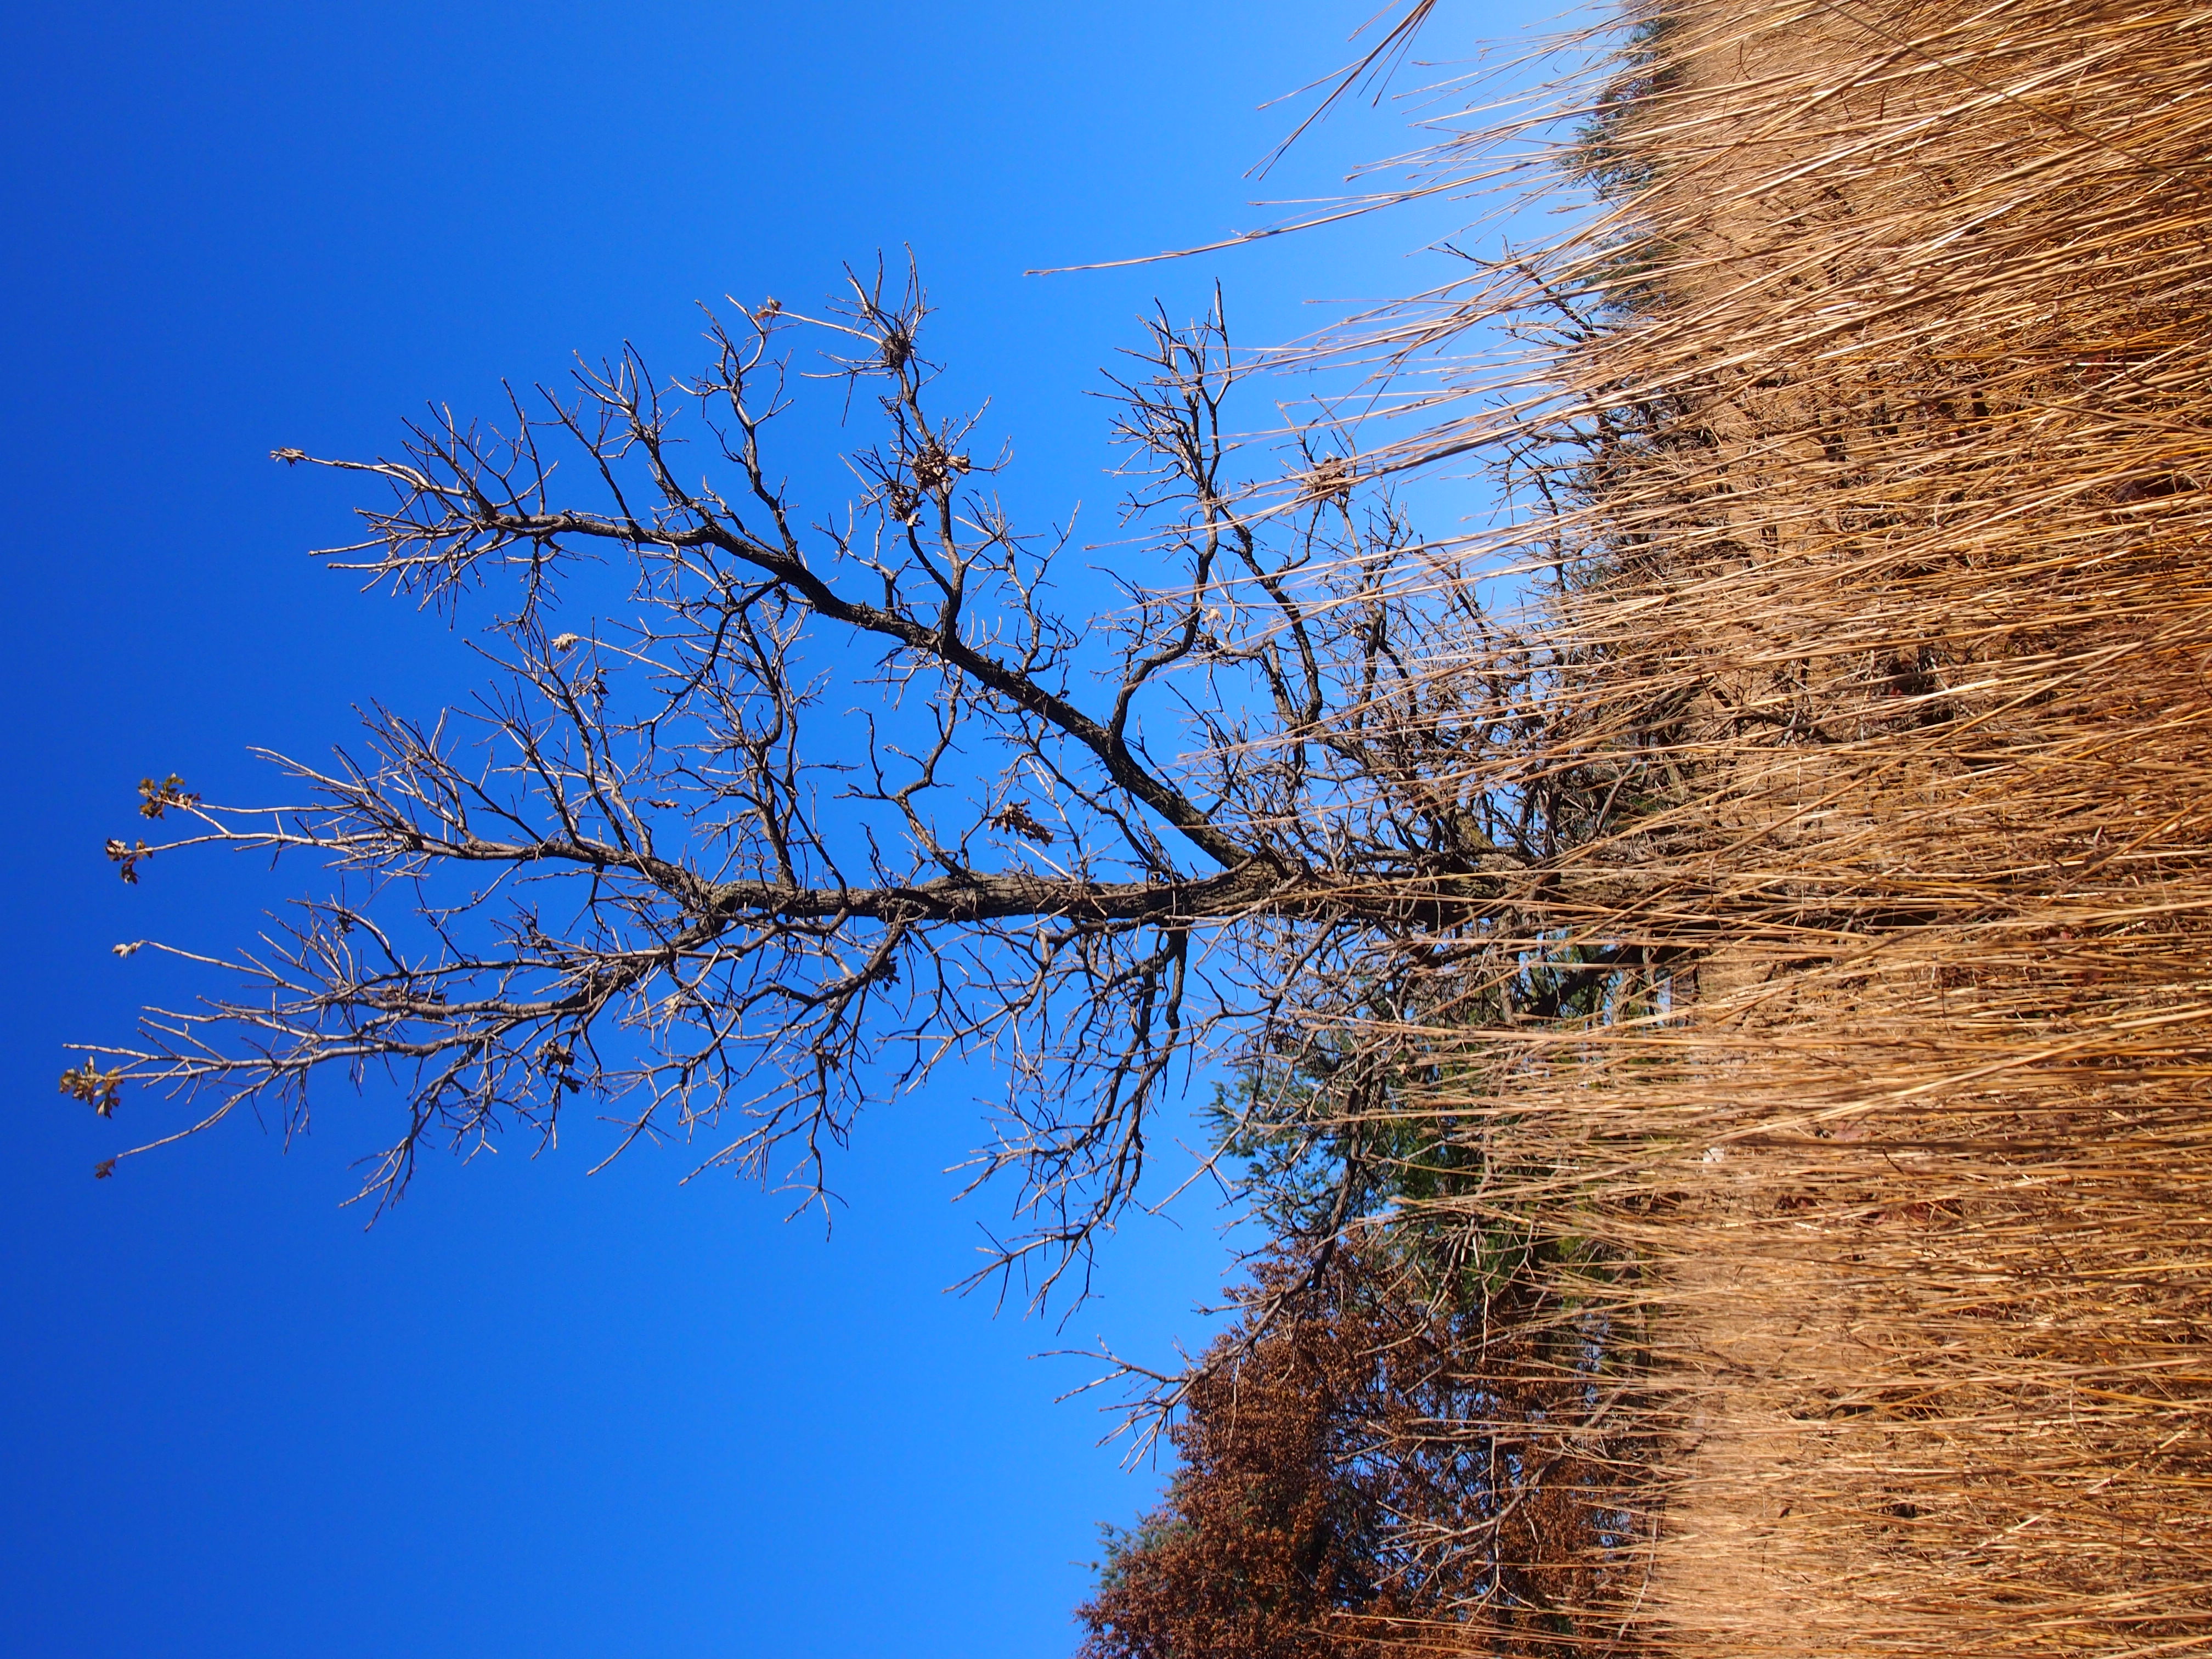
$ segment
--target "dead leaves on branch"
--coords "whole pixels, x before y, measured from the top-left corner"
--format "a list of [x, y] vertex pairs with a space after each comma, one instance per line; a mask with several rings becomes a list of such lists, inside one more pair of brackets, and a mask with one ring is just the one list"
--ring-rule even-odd
[[59, 1091], [92, 1106], [101, 1117], [112, 1117], [119, 1097], [120, 1086], [127, 1073], [127, 1066], [118, 1066], [103, 1071], [98, 1066], [96, 1055], [88, 1055], [81, 1066], [65, 1070], [60, 1076]]
[[[161, 820], [170, 809], [190, 811], [201, 805], [201, 794], [188, 789], [180, 776], [173, 773], [162, 779], [143, 778], [137, 787], [140, 816], [151, 820]], [[139, 882], [139, 866], [156, 852], [142, 837], [131, 843], [112, 836], [106, 842], [104, 850], [108, 859], [118, 865], [121, 880], [135, 885]]]

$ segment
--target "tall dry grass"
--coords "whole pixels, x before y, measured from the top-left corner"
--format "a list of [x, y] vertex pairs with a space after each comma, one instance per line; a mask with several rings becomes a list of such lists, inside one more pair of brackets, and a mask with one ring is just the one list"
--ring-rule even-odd
[[[2212, 12], [2171, 0], [1674, 0], [1647, 10], [1576, 161], [1607, 186], [1601, 212], [1528, 264], [1395, 320], [1390, 344], [1437, 345], [1499, 313], [1559, 319], [1540, 395], [1462, 417], [1446, 393], [1407, 454], [1504, 441], [1538, 514], [1498, 532], [1499, 546], [1556, 566], [1526, 709], [1541, 740], [1469, 761], [1463, 787], [1583, 803], [1577, 844], [1537, 873], [1419, 1037], [1440, 1060], [1409, 1104], [1483, 1156], [1484, 1177], [1423, 1202], [1478, 1261], [1500, 1236], [1537, 1240], [1561, 1337], [1548, 1364], [1587, 1381], [1575, 1418], [1455, 1426], [1518, 1442], [1522, 1468], [1571, 1449], [1637, 1477], [1577, 1595], [1468, 1626], [1460, 1645], [1719, 1655], [2185, 1653], [2212, 1642]], [[1511, 986], [1567, 945], [1601, 966], [1598, 1004], [1578, 1018], [1516, 1016]], [[1541, 1552], [1492, 1509], [1427, 1547]]]

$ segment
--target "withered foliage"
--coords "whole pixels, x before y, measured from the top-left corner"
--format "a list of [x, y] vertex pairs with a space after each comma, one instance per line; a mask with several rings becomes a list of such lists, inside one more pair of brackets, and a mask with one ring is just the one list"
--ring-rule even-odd
[[1527, 1254], [1486, 1286], [1463, 1279], [1451, 1300], [1405, 1260], [1340, 1249], [1319, 1273], [1303, 1257], [1273, 1256], [1245, 1297], [1243, 1317], [1200, 1359], [1169, 1437], [1180, 1463], [1162, 1504], [1128, 1532], [1111, 1533], [1097, 1595], [1080, 1610], [1088, 1659], [1304, 1659], [1425, 1650], [1553, 1654], [1621, 1631], [1602, 1621], [1620, 1577], [1642, 1571], [1638, 1483], [1645, 1449], [1626, 1419], [1613, 1418], [1630, 1344], [1605, 1316], [1590, 1318], [1549, 1289], [1553, 1265]]
[[[2212, 104], [2202, 8], [2087, 0], [1787, 0], [1747, 4], [1680, 0], [1628, 9], [1626, 50], [1564, 91], [1572, 139], [1524, 157], [1540, 176], [1600, 186], [1575, 229], [1375, 320], [1368, 340], [1422, 419], [1395, 459], [1502, 455], [1498, 555], [1554, 574], [1519, 638], [1538, 653], [1539, 741], [1462, 766], [1465, 793], [1540, 774], [1584, 781], [1554, 796], [1559, 854], [1492, 939], [1519, 940], [1343, 1036], [1347, 1049], [1398, 1057], [1388, 1097], [1319, 1090], [1304, 1102], [1345, 1130], [1453, 1150], [1468, 1178], [1407, 1194], [1391, 1231], [1438, 1244], [1522, 1226], [1589, 1316], [1637, 1334], [1614, 1414], [1635, 1445], [1643, 1571], [1616, 1574], [1579, 1623], [1583, 1650], [1716, 1658], [2195, 1653], [2212, 1645], [2212, 1290], [2202, 1225], [2212, 1186], [2212, 601], [2204, 578], [2212, 486]], [[1478, 182], [1510, 167], [1529, 126], [1446, 139], [1429, 182]], [[1568, 1002], [1537, 1003], [1529, 985], [1582, 954], [1591, 971]], [[1479, 1625], [1435, 1638], [1445, 1651], [1486, 1651]]]
[[[1603, 902], [1544, 908], [1565, 936], [1673, 965], [1654, 995], [1628, 986], [1582, 1020], [1430, 1022], [1396, 1111], [1483, 1155], [1493, 1182], [1420, 1200], [1429, 1233], [1527, 1217], [1540, 1236], [1635, 1261], [1635, 1275], [1586, 1291], [1646, 1333], [1626, 1412], [1651, 1431], [1650, 1574], [1619, 1588], [1622, 1642], [1688, 1656], [2179, 1654], [2212, 1644], [2212, 1290], [2201, 1224], [2212, 1182], [2212, 600], [2205, 580], [2212, 498], [2212, 104], [2202, 8], [2093, 0], [1851, 0], [1723, 5], [1686, 0], [1630, 9], [1631, 42], [1559, 166], [1604, 187], [1574, 232], [1393, 317], [1384, 349], [1446, 353], [1413, 454], [1503, 447], [1519, 514], [1497, 542], [1560, 573], [1531, 632], [1559, 669], [1542, 689], [1551, 763], [1614, 776], [1610, 807], [1562, 860], [1614, 868]], [[1481, 321], [1515, 321], [1518, 350], [1470, 364]], [[1476, 175], [1495, 152], [1453, 138], [1435, 161]]]

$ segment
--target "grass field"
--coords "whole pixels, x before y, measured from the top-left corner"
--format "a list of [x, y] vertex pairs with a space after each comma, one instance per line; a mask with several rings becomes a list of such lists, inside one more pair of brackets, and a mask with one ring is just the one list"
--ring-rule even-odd
[[[1528, 1468], [1606, 1467], [1638, 1492], [1551, 1609], [1488, 1626], [1472, 1648], [1729, 1655], [2175, 1653], [2212, 1648], [2212, 1121], [2211, 586], [2206, 577], [2212, 321], [2212, 16], [2183, 3], [1679, 0], [1644, 12], [1579, 157], [1605, 184], [1598, 216], [1462, 313], [1554, 317], [1545, 442], [1519, 464], [1550, 505], [1500, 535], [1500, 549], [1560, 569], [1533, 635], [1547, 668], [1526, 695], [1543, 741], [1468, 763], [1468, 790], [1573, 785], [1591, 802], [1578, 842], [1530, 889], [1485, 972], [1508, 978], [1567, 940], [1607, 963], [1607, 992], [1581, 1019], [1437, 1021], [1419, 1040], [1453, 1056], [1415, 1104], [1481, 1154], [1492, 1179], [1426, 1201], [1476, 1239], [1507, 1224], [1572, 1244], [1544, 1255], [1562, 1337], [1549, 1363], [1588, 1382], [1576, 1419], [1514, 1424]], [[1484, 1519], [1493, 1549], [1544, 1553], [1547, 1540]]]

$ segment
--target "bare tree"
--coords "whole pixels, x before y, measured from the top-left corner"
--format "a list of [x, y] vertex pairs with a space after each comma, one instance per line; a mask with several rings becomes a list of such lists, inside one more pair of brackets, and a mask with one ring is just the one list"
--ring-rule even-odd
[[[483, 587], [499, 608], [478, 642], [494, 672], [475, 701], [425, 720], [375, 708], [362, 746], [319, 768], [273, 756], [303, 793], [300, 805], [236, 810], [149, 780], [143, 811], [191, 827], [157, 845], [109, 843], [125, 880], [149, 858], [196, 846], [320, 855], [343, 878], [227, 962], [244, 992], [143, 1018], [141, 1041], [92, 1053], [63, 1086], [107, 1112], [127, 1082], [210, 1094], [203, 1126], [261, 1098], [302, 1121], [314, 1075], [387, 1076], [406, 1104], [404, 1125], [365, 1182], [380, 1204], [400, 1192], [428, 1136], [465, 1146], [515, 1123], [552, 1134], [569, 1094], [590, 1096], [635, 1138], [705, 1138], [706, 1158], [820, 1192], [823, 1159], [866, 1097], [910, 1089], [948, 1055], [986, 1056], [1009, 1081], [1000, 1129], [975, 1171], [1021, 1170], [1020, 1226], [997, 1258], [1043, 1294], [1135, 1190], [1146, 1158], [1148, 1111], [1198, 1054], [1297, 1047], [1321, 1010], [1388, 1000], [1394, 951], [1430, 962], [1480, 929], [1546, 852], [1529, 797], [1466, 789], [1467, 757], [1519, 738], [1526, 684], [1442, 549], [1423, 544], [1328, 423], [1281, 426], [1255, 487], [1224, 409], [1241, 374], [1218, 309], [1187, 328], [1156, 315], [1112, 396], [1132, 495], [1114, 556], [1124, 602], [1097, 615], [1063, 612], [1053, 578], [1070, 538], [1018, 532], [989, 485], [1003, 462], [971, 453], [976, 418], [937, 411], [921, 288], [875, 272], [817, 319], [766, 302], [710, 322], [711, 363], [693, 380], [659, 380], [630, 348], [560, 388], [514, 392], [500, 429], [434, 410], [394, 459], [276, 459], [362, 473], [391, 487], [361, 542], [324, 556], [423, 603], [451, 607]], [[808, 380], [872, 417], [874, 441], [846, 457], [860, 489], [838, 517], [805, 520], [763, 445]], [[1434, 672], [1479, 635], [1491, 641], [1483, 672]], [[818, 370], [793, 370], [792, 337], [827, 343]]]

